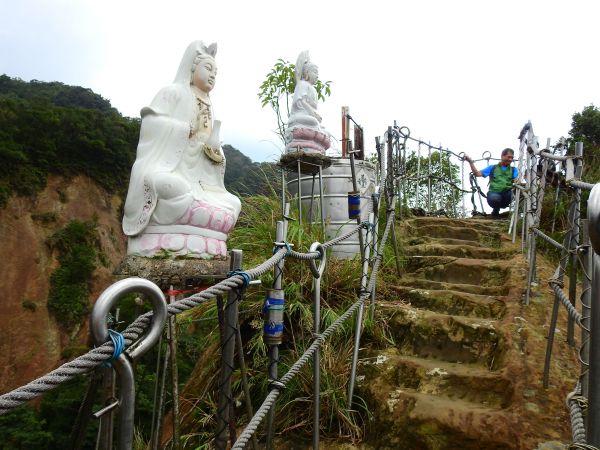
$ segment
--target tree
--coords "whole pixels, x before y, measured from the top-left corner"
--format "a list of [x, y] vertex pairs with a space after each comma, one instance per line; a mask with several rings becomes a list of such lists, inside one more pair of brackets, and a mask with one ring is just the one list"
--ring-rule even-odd
[[[278, 59], [271, 71], [267, 74], [265, 79], [260, 86], [258, 96], [264, 108], [267, 104], [272, 108], [276, 115], [277, 123], [277, 134], [285, 145], [285, 133], [291, 105], [291, 96], [293, 95], [296, 83], [295, 74], [295, 65], [282, 59]], [[322, 82], [321, 80], [317, 80], [315, 86], [318, 100], [325, 100], [325, 97], [331, 95], [330, 85], [331, 81]]]
[[595, 182], [599, 181], [600, 177], [600, 109], [593, 105], [585, 106], [582, 112], [575, 113], [572, 117], [572, 127], [569, 132], [570, 138], [570, 150], [572, 153], [574, 146], [574, 142], [582, 141], [584, 148], [584, 178], [586, 181]]
[[445, 155], [441, 155], [439, 151], [433, 151], [430, 156], [417, 156], [416, 152], [407, 155], [404, 166], [404, 176], [400, 186], [402, 194], [402, 205], [411, 208], [422, 208], [427, 209], [431, 212], [443, 209], [449, 215], [462, 215], [458, 207], [462, 194], [456, 187], [462, 187], [459, 175], [459, 166], [450, 162]]

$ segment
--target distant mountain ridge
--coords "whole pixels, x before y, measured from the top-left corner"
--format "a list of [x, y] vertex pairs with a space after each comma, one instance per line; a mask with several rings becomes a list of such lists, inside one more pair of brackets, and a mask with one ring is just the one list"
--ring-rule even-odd
[[[59, 82], [24, 81], [0, 74], [0, 206], [4, 206], [11, 195], [31, 195], [41, 191], [45, 186], [48, 175], [60, 175], [68, 178], [85, 174], [109, 192], [125, 196], [139, 136], [140, 120], [123, 116], [105, 99], [88, 88], [66, 85]], [[270, 192], [268, 179], [275, 177], [274, 165], [269, 163], [255, 163], [241, 152], [229, 145], [223, 146], [227, 160], [225, 180], [226, 188], [241, 195], [266, 194]]]

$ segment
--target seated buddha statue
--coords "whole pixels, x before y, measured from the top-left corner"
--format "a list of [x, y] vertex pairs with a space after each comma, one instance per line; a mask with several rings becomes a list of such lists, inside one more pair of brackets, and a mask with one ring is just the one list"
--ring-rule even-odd
[[149, 106], [143, 108], [141, 112], [142, 121], [136, 159], [132, 169], [129, 187], [124, 208], [123, 231], [128, 237], [128, 254], [149, 257], [185, 257], [211, 259], [226, 256], [226, 241], [238, 218], [241, 208], [240, 200], [224, 187], [225, 159], [219, 142], [220, 122], [213, 119], [213, 110], [209, 95], [214, 86], [217, 70], [215, 59], [216, 43], [207, 47], [200, 41], [194, 41], [185, 51], [173, 83], [159, 91]]
[[318, 67], [310, 61], [308, 51], [303, 51], [298, 57], [295, 68], [296, 83], [286, 133], [286, 146], [287, 152], [302, 151], [324, 153], [330, 147], [330, 139], [329, 134], [321, 125], [321, 117], [317, 111], [317, 93], [315, 86], [318, 79]]

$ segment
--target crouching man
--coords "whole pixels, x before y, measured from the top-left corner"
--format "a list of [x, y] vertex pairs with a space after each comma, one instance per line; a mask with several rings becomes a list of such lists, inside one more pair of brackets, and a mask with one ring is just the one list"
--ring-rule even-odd
[[507, 148], [501, 152], [501, 159], [498, 164], [488, 166], [480, 171], [475, 166], [472, 159], [469, 156], [465, 155], [464, 159], [469, 162], [473, 174], [478, 177], [489, 177], [489, 190], [487, 196], [487, 201], [492, 209], [492, 218], [498, 218], [500, 209], [509, 207], [512, 200], [512, 189], [514, 180], [518, 178], [518, 169], [511, 166], [514, 158], [514, 150]]

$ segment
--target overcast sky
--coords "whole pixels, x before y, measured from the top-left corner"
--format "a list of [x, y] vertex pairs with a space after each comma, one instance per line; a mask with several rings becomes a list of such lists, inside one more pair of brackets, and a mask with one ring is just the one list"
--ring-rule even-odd
[[217, 62], [219, 69], [216, 86], [211, 95], [216, 117], [222, 120], [222, 140], [237, 147], [254, 160], [278, 160], [282, 148], [275, 133], [275, 116], [271, 110], [261, 108], [257, 95], [260, 83], [279, 57], [294, 62], [300, 50], [309, 50], [323, 80], [332, 80], [332, 96], [318, 106], [325, 126], [338, 140], [341, 136], [340, 108], [347, 104], [353, 117], [366, 128], [366, 149], [374, 148], [374, 136], [383, 134], [394, 121], [411, 129], [413, 136], [476, 157], [487, 150], [497, 154], [503, 147], [518, 147], [517, 136], [522, 126], [530, 119], [542, 144], [568, 134], [572, 114], [599, 100], [600, 1], [482, 1], [449, 0], [335, 2], [331, 1], [227, 1], [47, 0], [0, 0], [0, 72], [27, 80], [55, 81], [88, 87], [112, 102], [125, 116], [137, 117], [160, 88], [172, 82], [185, 47], [194, 39], [218, 43]]

